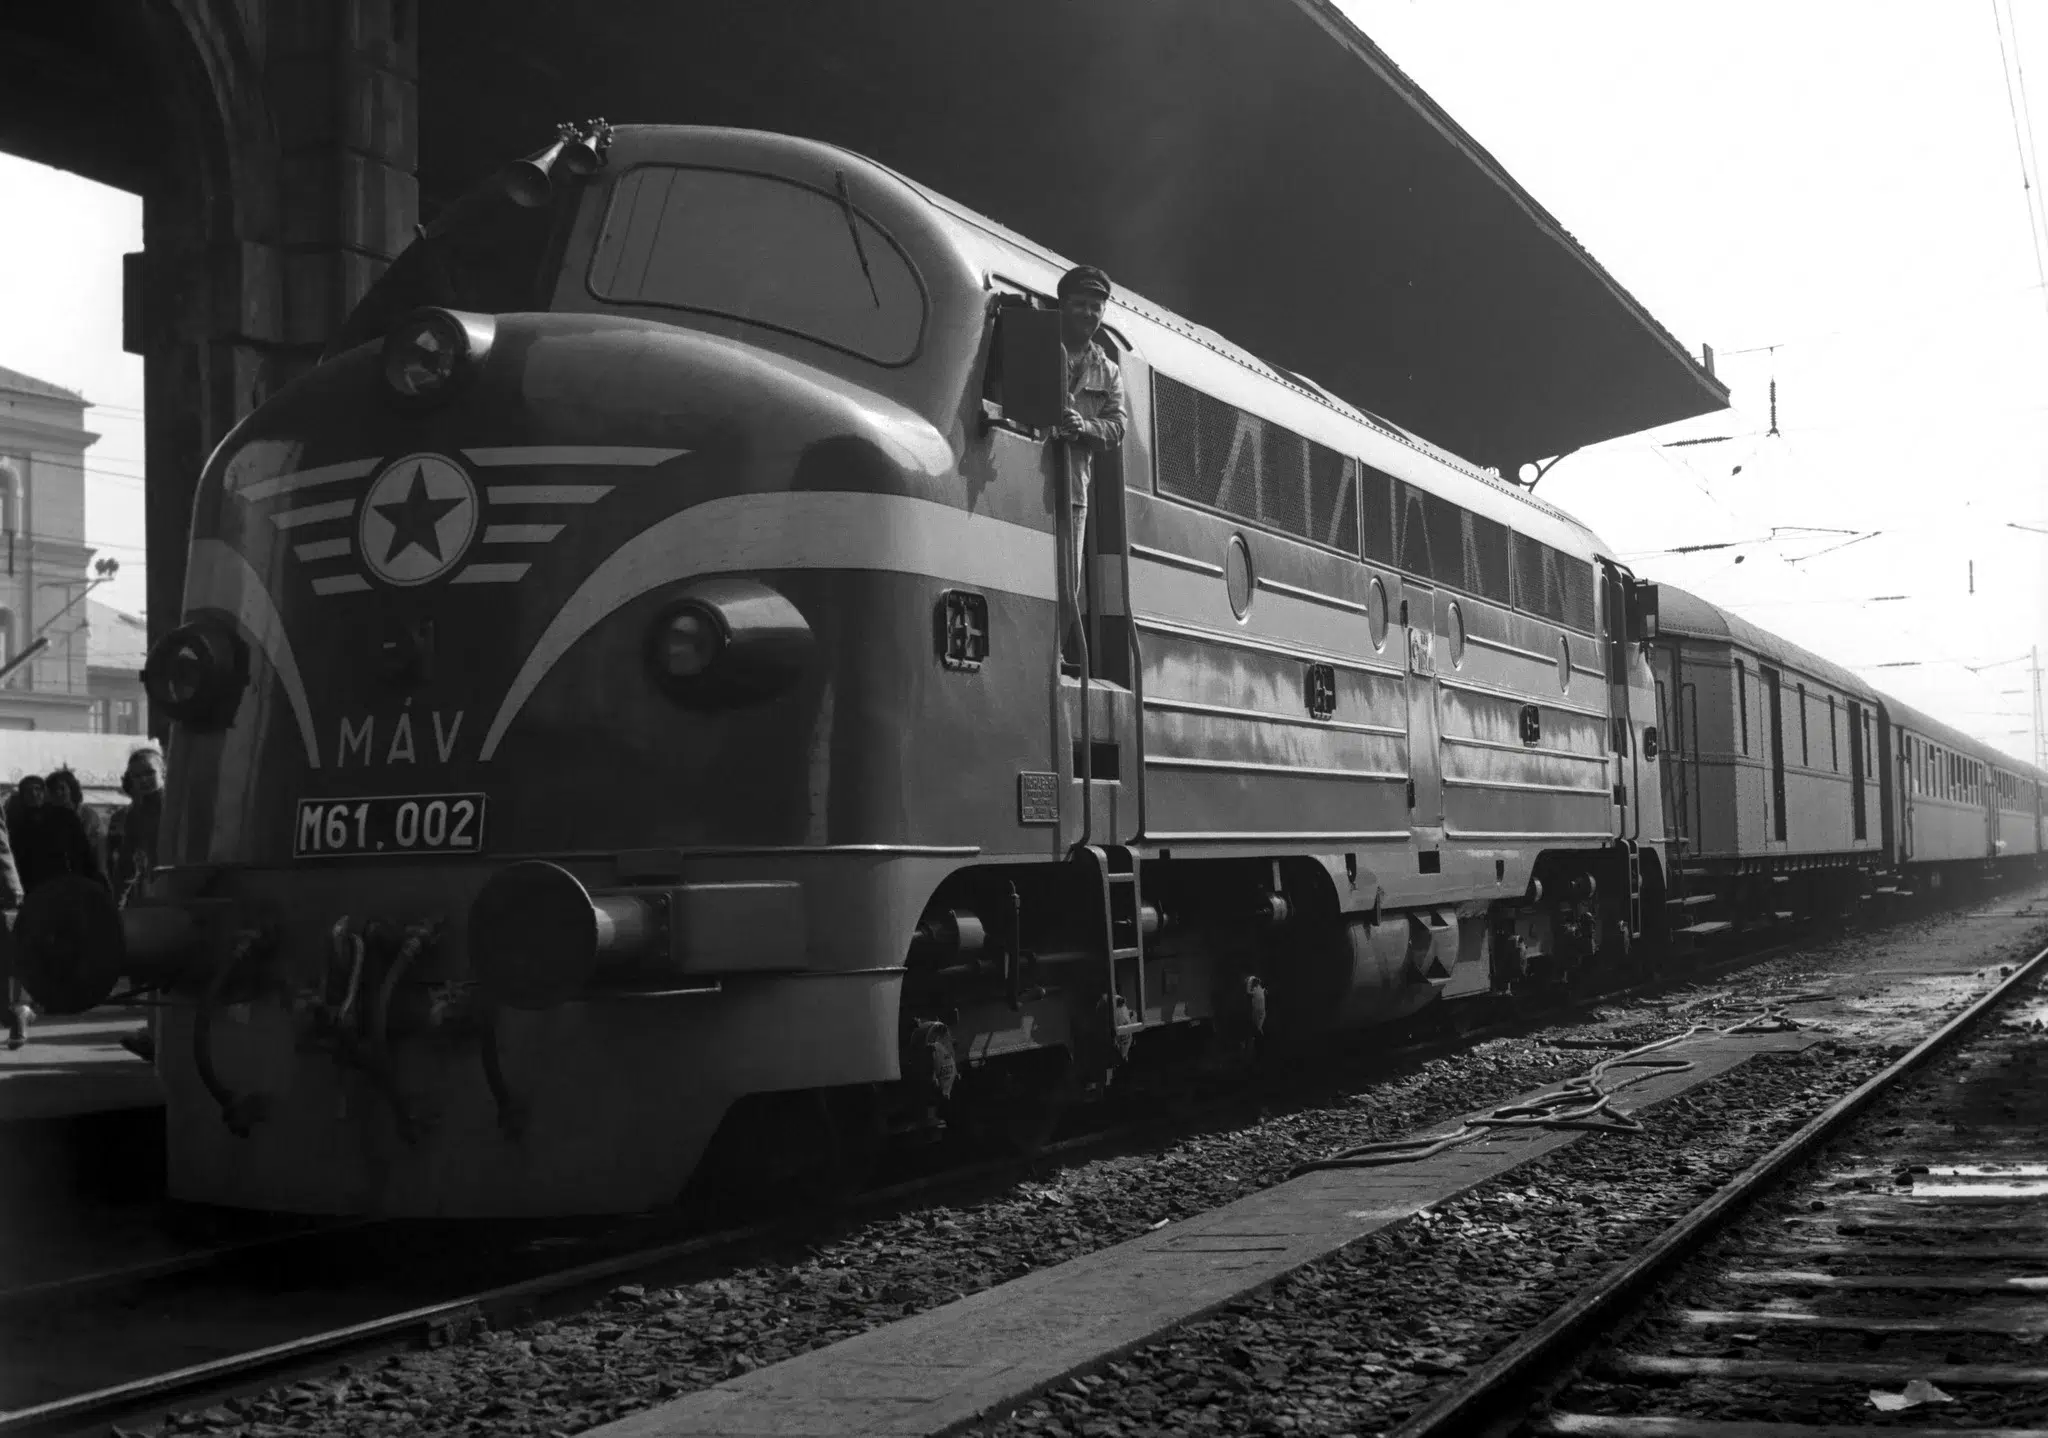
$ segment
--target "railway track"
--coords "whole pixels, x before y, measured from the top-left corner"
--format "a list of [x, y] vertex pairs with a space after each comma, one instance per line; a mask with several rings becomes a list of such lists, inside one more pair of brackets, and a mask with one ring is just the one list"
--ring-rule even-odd
[[[1555, 1438], [1839, 1438], [1854, 1434], [1972, 1434], [1979, 1438], [2048, 1438], [2048, 1114], [2048, 1004], [2040, 997], [2048, 956], [2044, 949], [1900, 1059], [1830, 1107], [1517, 1342], [1392, 1431], [1396, 1438], [1501, 1438], [1524, 1434]], [[2020, 1021], [1986, 1029], [1989, 1017], [2023, 1003]]]
[[[113, 1314], [112, 1329], [137, 1329], [136, 1313], [156, 1316], [157, 1341], [123, 1346], [126, 1368], [106, 1382], [106, 1360], [86, 1356], [73, 1391], [0, 1415], [0, 1435], [104, 1433], [108, 1423], [136, 1422], [171, 1408], [202, 1407], [324, 1370], [339, 1360], [455, 1341], [479, 1329], [586, 1302], [621, 1283], [653, 1273], [711, 1269], [790, 1237], [788, 1224], [770, 1222], [680, 1235], [673, 1224], [617, 1228], [584, 1240], [558, 1239], [551, 1253], [497, 1269], [524, 1270], [509, 1281], [454, 1284], [443, 1255], [433, 1301], [378, 1301], [377, 1274], [394, 1268], [392, 1260], [366, 1261], [381, 1225], [347, 1225], [348, 1233], [329, 1229], [0, 1294], [0, 1324], [75, 1307], [89, 1310], [73, 1328], [95, 1329], [92, 1313]], [[1530, 1031], [1605, 1002], [1705, 984], [1783, 952], [1782, 943], [1599, 993], [1576, 995], [1538, 1011], [1521, 1010], [1484, 1027], [1391, 1047], [1346, 1075], [1348, 1080], [1503, 1035]], [[1155, 1139], [1278, 1095], [1275, 1084], [1229, 1094], [1193, 1117], [1122, 1124], [1049, 1145], [1031, 1160], [1080, 1157], [1138, 1137]], [[1029, 1165], [1008, 1159], [927, 1173], [862, 1194], [855, 1210], [872, 1212], [938, 1193], [1013, 1182]], [[314, 1300], [278, 1302], [274, 1291], [254, 1301], [230, 1271], [253, 1264], [292, 1276], [297, 1294]], [[308, 1281], [321, 1272], [349, 1273], [354, 1285], [338, 1295]], [[186, 1360], [141, 1361], [143, 1353], [176, 1355]], [[43, 1338], [61, 1351], [61, 1332]]]

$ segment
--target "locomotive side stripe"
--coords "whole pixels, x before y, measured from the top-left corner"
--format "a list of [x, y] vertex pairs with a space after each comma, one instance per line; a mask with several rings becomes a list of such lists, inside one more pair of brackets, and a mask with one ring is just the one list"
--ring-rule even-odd
[[458, 572], [450, 582], [458, 584], [499, 583], [516, 582], [532, 567], [526, 562], [512, 563], [471, 563]]
[[262, 580], [242, 556], [222, 540], [196, 540], [189, 556], [184, 606], [186, 613], [202, 608], [215, 608], [233, 613], [269, 659], [298, 723], [309, 768], [320, 768], [319, 749], [308, 696], [282, 616]]
[[369, 591], [370, 583], [359, 574], [343, 574], [319, 577], [312, 580], [313, 592], [320, 595]]
[[480, 542], [487, 544], [512, 544], [545, 543], [557, 536], [565, 526], [561, 524], [493, 524], [485, 527]]
[[725, 496], [674, 513], [624, 543], [577, 588], [545, 628], [509, 688], [482, 743], [478, 758], [488, 761], [521, 708], [553, 667], [581, 637], [628, 602], [665, 584], [712, 573], [761, 570], [824, 569], [906, 572], [1050, 602], [1056, 597], [1056, 552], [1053, 534], [935, 502], [902, 496], [840, 491], [784, 491]]
[[379, 456], [367, 459], [342, 462], [312, 469], [285, 473], [242, 486], [235, 492], [245, 501], [251, 503], [306, 488], [361, 477], [371, 472], [379, 461]]
[[281, 530], [285, 530], [334, 519], [347, 517], [355, 511], [355, 500], [341, 500], [309, 505], [276, 513], [271, 516], [274, 526]]
[[491, 485], [486, 488], [486, 497], [491, 504], [526, 504], [591, 503], [611, 492], [612, 485]]
[[295, 546], [293, 551], [297, 559], [303, 562], [314, 561], [345, 556], [352, 551], [354, 541], [348, 537], [310, 542]]
[[538, 465], [652, 466], [692, 452], [686, 449], [608, 446], [513, 446], [464, 449], [462, 454], [480, 467]]

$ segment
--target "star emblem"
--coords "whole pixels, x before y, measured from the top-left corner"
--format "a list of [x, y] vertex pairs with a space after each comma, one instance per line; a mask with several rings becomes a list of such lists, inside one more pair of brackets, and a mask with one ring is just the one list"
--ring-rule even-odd
[[375, 505], [376, 511], [390, 521], [393, 532], [382, 561], [387, 568], [409, 547], [416, 545], [429, 553], [437, 563], [444, 559], [438, 536], [438, 524], [441, 518], [464, 504], [464, 498], [435, 499], [429, 495], [422, 466], [415, 463], [406, 496], [399, 502]]
[[397, 459], [375, 477], [361, 505], [356, 548], [363, 566], [374, 579], [404, 588], [425, 583], [449, 573], [460, 561], [476, 536], [481, 508], [477, 491], [465, 470], [453, 458], [420, 452]]

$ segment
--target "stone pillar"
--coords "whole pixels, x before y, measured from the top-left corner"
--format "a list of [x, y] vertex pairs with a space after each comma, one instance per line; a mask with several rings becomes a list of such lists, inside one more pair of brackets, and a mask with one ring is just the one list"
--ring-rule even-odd
[[[258, 8], [226, 0], [175, 0], [197, 61], [179, 105], [188, 131], [188, 164], [158, 176], [144, 197], [145, 251], [128, 259], [127, 349], [145, 357], [149, 635], [153, 644], [180, 621], [193, 498], [203, 463], [229, 430], [270, 394], [312, 365], [328, 336], [410, 236], [417, 210], [416, 0], [274, 0]], [[164, 732], [152, 714], [149, 732]]]
[[266, 80], [277, 122], [284, 358], [279, 383], [304, 370], [370, 285], [411, 238], [417, 215], [417, 71], [413, 0], [284, 0], [270, 9]]

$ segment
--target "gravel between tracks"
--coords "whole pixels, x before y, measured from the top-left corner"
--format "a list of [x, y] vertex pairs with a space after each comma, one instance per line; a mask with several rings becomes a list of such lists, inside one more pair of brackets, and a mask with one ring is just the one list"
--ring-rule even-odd
[[[624, 1287], [586, 1314], [491, 1334], [452, 1348], [402, 1355], [130, 1432], [336, 1435], [437, 1434], [567, 1435], [1218, 1206], [1283, 1179], [1293, 1164], [1343, 1146], [1400, 1136], [1589, 1069], [1598, 1055], [1551, 1042], [1588, 1033], [1585, 1025], [1487, 1042], [1230, 1132], [1200, 1134], [1138, 1153], [1074, 1163], [984, 1203], [922, 1207], [872, 1221], [708, 1281], [671, 1288]], [[1837, 1045], [1791, 1060], [1757, 1061], [1646, 1115], [1647, 1134], [1584, 1140], [1415, 1222], [1385, 1232], [1005, 1420], [1001, 1433], [1373, 1431], [1418, 1401], [1435, 1381], [1499, 1345], [1832, 1098], [1884, 1063], [1882, 1053]], [[1639, 1044], [1677, 1032], [1704, 1015], [1635, 1002], [1605, 1009], [1599, 1038]], [[1796, 984], [1799, 971], [1840, 956], [1822, 949], [1744, 976], [1742, 989]]]
[[1643, 1133], [1592, 1135], [1354, 1245], [1057, 1391], [987, 1430], [1000, 1435], [1103, 1435], [1147, 1432], [1339, 1434], [1381, 1432], [1433, 1397], [1435, 1390], [1504, 1347], [1796, 1129], [1815, 1109], [1883, 1067], [1887, 1054], [1828, 1042], [1799, 1055], [1763, 1056], [1640, 1115]]
[[[1600, 1054], [1551, 1046], [1550, 1038], [1588, 1032], [1581, 1024], [1534, 1037], [1502, 1038], [1417, 1064], [1412, 1070], [1233, 1131], [1198, 1134], [1151, 1150], [1065, 1165], [992, 1201], [954, 1207], [927, 1204], [869, 1222], [718, 1278], [675, 1288], [623, 1287], [589, 1313], [486, 1335], [470, 1344], [404, 1356], [174, 1419], [144, 1432], [344, 1434], [569, 1434], [1145, 1232], [1161, 1222], [1199, 1214], [1282, 1180], [1293, 1164], [1343, 1146], [1401, 1135], [1588, 1069]], [[1685, 1023], [1634, 1005], [1604, 1009], [1603, 1040], [1640, 1043], [1682, 1030]]]

